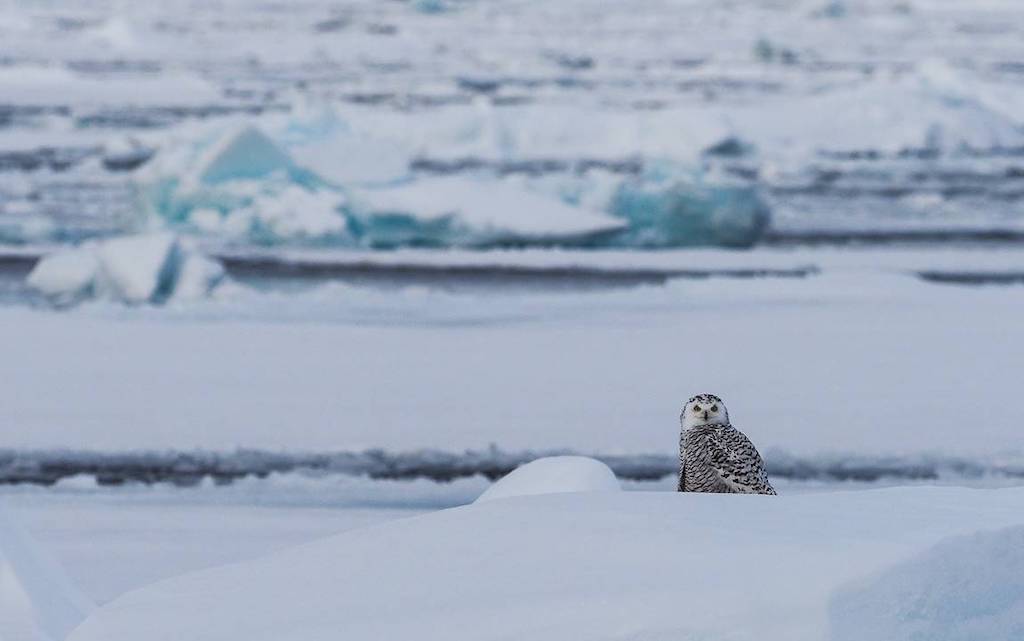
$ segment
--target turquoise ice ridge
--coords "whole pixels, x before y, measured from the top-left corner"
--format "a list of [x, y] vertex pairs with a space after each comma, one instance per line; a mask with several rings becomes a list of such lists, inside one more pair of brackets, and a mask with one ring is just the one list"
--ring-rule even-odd
[[264, 130], [249, 125], [190, 134], [164, 150], [137, 175], [137, 187], [143, 219], [155, 219], [179, 231], [240, 244], [296, 244], [341, 247], [497, 247], [540, 246], [626, 248], [662, 248], [700, 246], [749, 247], [757, 243], [768, 224], [771, 212], [753, 187], [713, 179], [685, 164], [649, 162], [641, 175], [625, 176], [606, 172], [587, 182], [590, 192], [581, 199], [579, 190], [557, 188], [559, 181], [580, 183], [578, 175], [554, 176], [554, 189], [540, 190], [527, 181], [519, 181], [484, 172], [450, 176], [421, 176], [410, 171], [409, 154], [396, 146], [353, 133], [342, 121], [325, 116], [317, 121]]

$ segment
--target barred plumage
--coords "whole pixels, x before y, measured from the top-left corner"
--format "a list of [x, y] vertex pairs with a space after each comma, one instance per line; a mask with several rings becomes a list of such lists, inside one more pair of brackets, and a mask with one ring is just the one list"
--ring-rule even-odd
[[743, 433], [731, 426], [723, 403], [717, 396], [704, 394], [690, 399], [681, 416], [682, 431], [680, 438], [680, 467], [678, 491], [687, 492], [776, 494], [769, 481], [762, 458], [753, 444]]

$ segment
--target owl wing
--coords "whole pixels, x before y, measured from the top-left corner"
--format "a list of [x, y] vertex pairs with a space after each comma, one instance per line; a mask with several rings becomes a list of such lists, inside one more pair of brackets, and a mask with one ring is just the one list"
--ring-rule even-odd
[[776, 493], [770, 483], [763, 460], [752, 442], [741, 432], [730, 426], [707, 434], [705, 445], [707, 449], [709, 462], [723, 482], [738, 493], [775, 495]]

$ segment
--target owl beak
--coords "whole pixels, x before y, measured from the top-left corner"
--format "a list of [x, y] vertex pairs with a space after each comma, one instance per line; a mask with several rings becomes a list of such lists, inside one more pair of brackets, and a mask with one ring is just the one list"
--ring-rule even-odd
[[706, 421], [709, 417], [709, 415], [708, 411], [706, 411], [703, 413], [703, 417]]

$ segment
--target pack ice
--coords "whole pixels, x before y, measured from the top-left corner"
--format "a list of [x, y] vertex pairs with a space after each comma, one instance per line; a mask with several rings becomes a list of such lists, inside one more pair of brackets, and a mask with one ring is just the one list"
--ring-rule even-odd
[[58, 251], [39, 260], [27, 278], [27, 285], [59, 304], [67, 304], [91, 297], [104, 298], [135, 304], [164, 302], [172, 298], [200, 298], [209, 294], [224, 277], [223, 267], [217, 262], [203, 256], [189, 244], [183, 242], [171, 233], [154, 233], [114, 238], [98, 242], [88, 242], [78, 247]]
[[277, 117], [258, 122], [181, 128], [154, 145], [162, 150], [135, 178], [143, 211], [189, 232], [268, 244], [299, 242], [344, 246], [388, 247], [413, 245], [478, 247], [499, 244], [526, 244], [584, 246], [668, 246], [715, 245], [748, 246], [757, 241], [767, 222], [768, 210], [753, 191], [694, 177], [697, 173], [687, 165], [671, 176], [605, 177], [601, 190], [616, 194], [614, 198], [580, 198], [577, 175], [555, 178], [561, 185], [532, 188], [531, 183], [481, 171], [458, 177], [415, 174], [409, 169], [418, 153], [414, 144], [384, 140], [355, 130], [330, 109], [311, 110], [284, 120]]
[[[128, 594], [99, 609], [70, 636], [71, 641], [134, 641], [138, 639], [208, 641], [326, 641], [341, 638], [368, 640], [607, 639], [777, 641], [869, 638], [895, 641], [922, 638], [886, 612], [916, 612], [936, 639], [1008, 640], [1023, 602], [1019, 587], [1020, 552], [1008, 555], [1017, 572], [987, 572], [1011, 541], [1001, 534], [973, 539], [977, 545], [942, 542], [949, 537], [1024, 524], [1024, 489], [980, 490], [946, 487], [917, 487], [772, 497], [588, 490], [612, 488], [599, 466], [574, 460], [550, 461], [509, 476], [504, 497], [362, 529], [249, 562], [178, 577]], [[931, 577], [939, 578], [939, 599], [963, 618], [951, 633], [939, 624], [950, 617], [937, 608], [919, 608], [921, 591], [901, 586], [927, 586]], [[881, 599], [895, 599], [872, 621], [874, 637], [859, 636], [857, 612]], [[951, 548], [968, 560], [955, 565], [945, 561]], [[972, 589], [952, 588], [968, 574]]]

